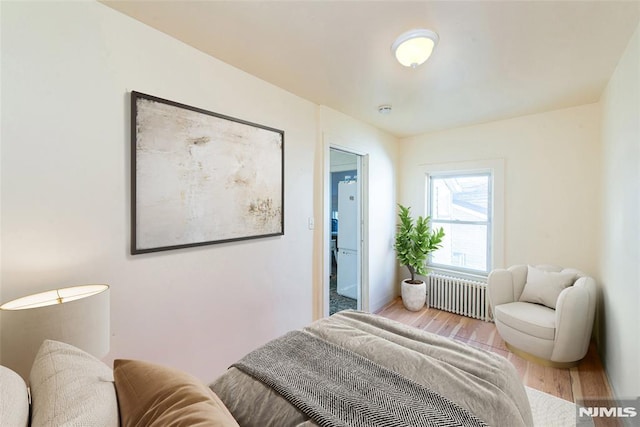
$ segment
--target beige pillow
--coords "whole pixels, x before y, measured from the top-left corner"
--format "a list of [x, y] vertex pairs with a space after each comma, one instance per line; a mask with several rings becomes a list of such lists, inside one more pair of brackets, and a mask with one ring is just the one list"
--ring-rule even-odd
[[224, 404], [212, 390], [190, 375], [181, 371], [143, 361], [118, 359], [114, 361], [114, 375], [122, 427], [136, 426], [141, 427], [187, 426], [238, 427], [238, 425]]
[[29, 409], [28, 392], [26, 384], [20, 375], [6, 367], [0, 365], [0, 425], [19, 427], [25, 427], [29, 425]]
[[30, 374], [30, 383], [32, 402], [32, 427], [45, 426], [52, 427], [61, 426], [93, 426], [118, 427], [119, 418], [112, 370], [105, 364], [93, 356], [71, 345], [51, 340], [44, 340], [36, 356]]
[[519, 301], [524, 302], [528, 302], [541, 304], [551, 308], [555, 309], [557, 300], [561, 292], [567, 287], [571, 286], [576, 281], [576, 274], [568, 272], [549, 272], [528, 265], [527, 277], [525, 286], [521, 295]]

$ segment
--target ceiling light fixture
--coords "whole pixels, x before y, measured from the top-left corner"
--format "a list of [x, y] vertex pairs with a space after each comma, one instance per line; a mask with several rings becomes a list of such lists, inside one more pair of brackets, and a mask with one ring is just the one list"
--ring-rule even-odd
[[433, 31], [425, 29], [414, 29], [400, 35], [392, 45], [392, 50], [397, 59], [403, 66], [415, 68], [425, 62], [430, 56], [439, 40], [438, 35]]

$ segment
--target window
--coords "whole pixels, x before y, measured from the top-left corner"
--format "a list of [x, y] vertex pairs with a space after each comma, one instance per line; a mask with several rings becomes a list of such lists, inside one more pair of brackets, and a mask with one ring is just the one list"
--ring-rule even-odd
[[445, 234], [441, 249], [433, 253], [430, 260], [430, 266], [472, 273], [486, 274], [492, 269], [493, 215], [492, 211], [493, 203], [493, 176], [491, 171], [477, 171], [470, 172], [441, 172], [427, 174], [427, 188], [428, 214], [431, 218], [431, 227], [436, 228], [443, 227]]

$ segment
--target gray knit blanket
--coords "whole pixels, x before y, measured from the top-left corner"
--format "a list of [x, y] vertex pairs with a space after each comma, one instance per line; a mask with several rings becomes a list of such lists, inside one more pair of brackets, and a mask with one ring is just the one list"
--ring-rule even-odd
[[233, 366], [271, 387], [320, 426], [389, 427], [430, 426], [487, 426], [484, 422], [462, 407], [428, 388], [371, 361], [351, 351], [313, 336], [305, 331], [293, 331], [250, 353]]

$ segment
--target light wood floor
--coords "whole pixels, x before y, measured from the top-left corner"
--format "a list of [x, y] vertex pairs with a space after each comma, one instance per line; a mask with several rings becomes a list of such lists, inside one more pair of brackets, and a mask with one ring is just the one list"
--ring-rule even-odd
[[594, 344], [592, 343], [586, 356], [577, 367], [566, 369], [553, 368], [541, 366], [523, 359], [510, 352], [506, 347], [504, 342], [497, 333], [494, 323], [478, 320], [431, 308], [426, 308], [417, 312], [412, 312], [405, 309], [399, 297], [376, 314], [443, 336], [451, 338], [504, 356], [515, 366], [524, 384], [530, 387], [566, 400], [574, 402], [579, 399], [610, 399], [612, 395], [606, 376]]

